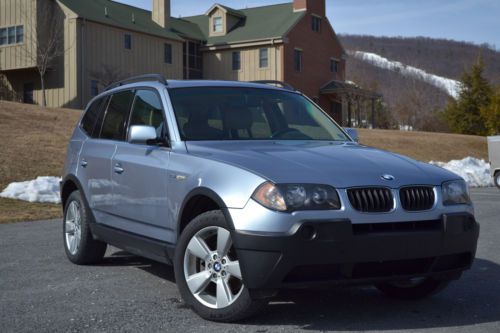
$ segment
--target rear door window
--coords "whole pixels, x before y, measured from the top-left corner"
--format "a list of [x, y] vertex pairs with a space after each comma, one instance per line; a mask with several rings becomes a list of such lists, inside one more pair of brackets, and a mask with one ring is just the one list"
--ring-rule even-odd
[[113, 94], [106, 111], [100, 135], [101, 140], [102, 139], [121, 141], [125, 141], [125, 128], [126, 124], [134, 97], [134, 93], [131, 91], [124, 91]]

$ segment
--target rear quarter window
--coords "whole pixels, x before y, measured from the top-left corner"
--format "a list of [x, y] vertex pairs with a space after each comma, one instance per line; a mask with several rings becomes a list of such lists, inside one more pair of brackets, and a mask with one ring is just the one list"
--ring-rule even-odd
[[113, 94], [109, 103], [104, 119], [101, 131], [100, 138], [104, 139], [121, 141], [125, 141], [125, 128], [134, 97], [134, 93], [131, 91], [124, 91]]
[[94, 101], [89, 107], [85, 113], [82, 119], [81, 124], [81, 128], [88, 136], [92, 136], [96, 122], [99, 116], [99, 114], [102, 109], [101, 107], [103, 102], [103, 98]]

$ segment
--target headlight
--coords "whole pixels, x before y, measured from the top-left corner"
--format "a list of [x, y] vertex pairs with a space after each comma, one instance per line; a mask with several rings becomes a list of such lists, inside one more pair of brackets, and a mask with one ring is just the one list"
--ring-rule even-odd
[[442, 184], [443, 202], [444, 205], [471, 204], [468, 187], [464, 180], [458, 180], [454, 181], [447, 182]]
[[252, 196], [252, 198], [264, 206], [271, 209], [284, 212], [298, 211], [303, 210], [337, 210], [341, 208], [340, 200], [337, 191], [332, 187], [327, 185], [307, 184], [281, 184], [277, 185], [267, 182], [258, 187]]

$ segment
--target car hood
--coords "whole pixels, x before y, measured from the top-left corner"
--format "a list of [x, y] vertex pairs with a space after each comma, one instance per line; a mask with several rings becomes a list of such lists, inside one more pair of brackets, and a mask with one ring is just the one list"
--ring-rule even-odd
[[[398, 188], [405, 185], [441, 185], [444, 181], [460, 179], [457, 175], [441, 168], [413, 160], [404, 156], [353, 143], [322, 142], [268, 141], [242, 141], [196, 142], [186, 142], [189, 153], [203, 158], [207, 158], [236, 166], [245, 169], [261, 176], [275, 183], [306, 183], [327, 184], [340, 188], [359, 186], [384, 186], [394, 188]], [[394, 180], [386, 180], [381, 177], [386, 174], [392, 176]]]

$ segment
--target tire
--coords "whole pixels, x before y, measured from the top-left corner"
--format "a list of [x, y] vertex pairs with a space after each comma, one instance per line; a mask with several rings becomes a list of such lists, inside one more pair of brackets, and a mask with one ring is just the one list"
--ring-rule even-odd
[[443, 290], [451, 282], [448, 280], [438, 280], [430, 278], [426, 278], [415, 281], [410, 280], [402, 282], [394, 282], [375, 284], [376, 288], [386, 295], [392, 298], [406, 300], [413, 300], [425, 298], [433, 295]]
[[66, 203], [64, 211], [63, 228], [63, 241], [66, 254], [68, 258], [73, 264], [84, 265], [99, 263], [103, 258], [106, 250], [107, 244], [100, 241], [94, 240], [89, 224], [90, 220], [90, 214], [86, 205], [79, 191], [74, 191], [69, 197]]
[[241, 277], [241, 272], [223, 213], [217, 210], [201, 214], [189, 223], [180, 236], [174, 259], [175, 278], [181, 295], [186, 304], [190, 306], [199, 316], [207, 320], [222, 322], [235, 322], [255, 315], [267, 304], [267, 300], [253, 300]]
[[495, 184], [500, 190], [500, 171], [497, 171], [494, 177]]

